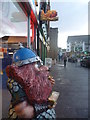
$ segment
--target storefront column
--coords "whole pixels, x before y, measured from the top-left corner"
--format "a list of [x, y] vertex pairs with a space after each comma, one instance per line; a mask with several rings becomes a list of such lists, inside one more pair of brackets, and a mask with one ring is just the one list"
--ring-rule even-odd
[[30, 14], [28, 14], [28, 18], [27, 25], [28, 23], [27, 27], [28, 25], [27, 35], [28, 33], [27, 38], [27, 47], [30, 48], [31, 48], [31, 44], [29, 43], [31, 43], [30, 36]]
[[44, 61], [44, 45], [42, 41], [41, 48], [41, 56], [43, 63]]
[[34, 25], [34, 49], [36, 52], [36, 27]]
[[44, 65], [45, 63], [45, 44], [44, 46]]
[[45, 59], [47, 56], [47, 47], [45, 45]]
[[45, 59], [47, 56], [47, 49], [45, 44], [44, 47], [44, 61], [45, 63]]
[[39, 57], [39, 27], [37, 30], [37, 54]]
[[41, 58], [43, 61], [43, 43], [41, 41]]

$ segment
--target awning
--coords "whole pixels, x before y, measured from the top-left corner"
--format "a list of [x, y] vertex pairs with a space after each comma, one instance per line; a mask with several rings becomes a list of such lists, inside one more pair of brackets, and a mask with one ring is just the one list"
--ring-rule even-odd
[[38, 21], [37, 23], [37, 18], [36, 11], [33, 10], [32, 5], [30, 2], [30, 0], [26, 0], [26, 2], [23, 2], [23, 0], [16, 0], [19, 5], [22, 9], [26, 16], [28, 16], [28, 13], [30, 13], [30, 19], [32, 20], [35, 25], [37, 25]]
[[[2, 36], [0, 43], [3, 44], [16, 44], [20, 42], [22, 43], [26, 43], [27, 39], [27, 37], [23, 36], [9, 36], [7, 40], [6, 37], [7, 36], [3, 37]], [[5, 39], [5, 40], [4, 41], [4, 39]]]

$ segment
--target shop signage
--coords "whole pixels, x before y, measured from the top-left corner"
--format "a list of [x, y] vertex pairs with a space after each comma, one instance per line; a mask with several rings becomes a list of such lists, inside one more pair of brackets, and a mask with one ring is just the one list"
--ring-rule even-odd
[[7, 53], [7, 48], [0, 48], [0, 52], [2, 52]]
[[3, 52], [0, 52], [0, 59], [4, 58]]
[[42, 42], [43, 42], [43, 38], [41, 32], [39, 30], [39, 37]]
[[43, 10], [41, 11], [40, 20], [45, 21], [57, 21], [58, 19], [56, 10], [48, 10], [45, 14]]

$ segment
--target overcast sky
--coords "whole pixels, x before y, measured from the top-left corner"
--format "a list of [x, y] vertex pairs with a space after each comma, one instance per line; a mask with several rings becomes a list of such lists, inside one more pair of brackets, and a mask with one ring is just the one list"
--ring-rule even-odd
[[59, 0], [53, 0], [53, 2], [51, 2], [51, 9], [53, 9], [57, 11], [58, 13], [59, 21], [55, 22], [50, 22], [51, 27], [58, 27], [58, 32], [59, 30], [58, 37], [58, 47], [66, 48], [66, 44], [67, 38], [68, 36], [77, 35], [88, 35], [88, 1], [90, 0], [66, 0], [68, 1], [64, 0], [60, 0], [60, 3], [59, 1], [58, 3]]
[[[53, 10], [53, 9], [57, 11], [59, 19], [59, 21], [55, 22], [50, 22], [52, 28], [53, 27], [58, 27], [58, 47], [66, 48], [66, 44], [67, 38], [68, 36], [77, 35], [87, 35], [88, 33], [88, 4], [89, 0], [50, 0], [51, 2], [51, 10]], [[0, 15], [2, 19], [0, 19], [0, 28], [3, 28], [0, 31], [1, 36], [4, 35], [8, 35], [5, 33], [12, 34], [23, 35], [27, 35], [27, 21], [23, 23], [24, 22], [12, 22], [11, 21], [12, 17], [16, 14], [14, 13], [18, 11], [16, 7], [10, 2], [8, 3], [3, 3], [0, 8], [1, 8], [0, 12], [0, 14], [3, 9], [3, 13], [1, 14]], [[21, 20], [21, 18], [25, 19], [25, 15], [21, 16], [20, 17], [20, 13], [19, 16], [15, 18], [14, 17], [14, 21], [16, 20], [16, 18], [20, 19], [19, 21]], [[3, 20], [3, 24], [2, 22]], [[23, 34], [22, 32], [23, 30]]]

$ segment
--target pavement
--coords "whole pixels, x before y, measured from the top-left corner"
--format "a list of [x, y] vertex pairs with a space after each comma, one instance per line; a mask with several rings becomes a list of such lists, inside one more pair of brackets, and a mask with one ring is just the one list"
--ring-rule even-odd
[[[56, 110], [57, 118], [87, 118], [88, 116], [88, 70], [87, 68], [83, 68], [78, 65], [80, 64], [68, 63], [67, 64], [66, 69], [63, 65], [63, 63], [55, 63], [57, 64], [53, 65], [50, 71], [50, 74], [54, 77], [55, 81], [55, 84], [53, 88], [54, 91], [58, 91], [60, 93], [55, 110]], [[3, 87], [2, 92], [2, 113], [4, 118], [7, 118], [8, 110], [9, 105], [11, 97], [9, 93], [6, 88], [7, 87]]]
[[59, 98], [58, 99], [57, 104], [55, 109], [56, 109], [57, 118], [88, 118], [88, 73], [90, 70], [86, 68], [80, 67], [79, 63], [67, 63], [66, 69], [63, 65], [63, 63], [57, 63], [57, 64], [52, 66], [51, 70], [51, 74], [54, 78], [55, 79], [55, 83], [56, 83], [53, 89], [54, 90], [59, 92], [60, 94]]

